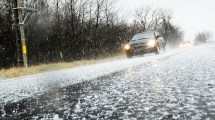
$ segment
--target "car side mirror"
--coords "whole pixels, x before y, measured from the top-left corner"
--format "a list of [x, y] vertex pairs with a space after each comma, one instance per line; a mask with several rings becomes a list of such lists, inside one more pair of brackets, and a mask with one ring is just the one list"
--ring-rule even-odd
[[157, 34], [156, 39], [161, 37], [162, 36], [158, 35]]

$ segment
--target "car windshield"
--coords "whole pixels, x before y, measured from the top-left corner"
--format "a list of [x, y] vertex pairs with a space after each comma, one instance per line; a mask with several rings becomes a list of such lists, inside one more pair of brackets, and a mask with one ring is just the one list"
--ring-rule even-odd
[[190, 44], [190, 41], [183, 41], [182, 44]]
[[153, 36], [154, 36], [153, 32], [146, 32], [144, 33], [139, 33], [135, 35], [132, 39], [132, 41], [143, 40], [143, 39], [147, 39]]

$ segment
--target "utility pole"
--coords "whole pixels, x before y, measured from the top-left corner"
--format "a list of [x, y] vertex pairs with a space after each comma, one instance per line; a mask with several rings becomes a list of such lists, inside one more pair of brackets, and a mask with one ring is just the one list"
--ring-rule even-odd
[[23, 8], [24, 3], [23, 5], [23, 0], [17, 0], [18, 14], [19, 14], [18, 19], [19, 17], [19, 27], [21, 39], [22, 49], [23, 60], [24, 66], [26, 69], [28, 67], [27, 54], [26, 39], [25, 38], [24, 25], [23, 21], [24, 9], [23, 10], [24, 6]]
[[[19, 33], [18, 35], [17, 33], [17, 46], [18, 48], [17, 53], [18, 63], [20, 63], [20, 60], [19, 59], [21, 55], [18, 53], [20, 53], [19, 51], [20, 47], [19, 42], [20, 40], [18, 39], [21, 39], [21, 49], [22, 53], [21, 51], [24, 67], [27, 68], [28, 66], [27, 51], [26, 41], [24, 28], [25, 24], [25, 22], [27, 18], [30, 14], [30, 12], [32, 12], [37, 11], [32, 9], [26, 8], [25, 9], [24, 4], [23, 0], [14, 0], [15, 4], [14, 2], [15, 8], [14, 7], [15, 13], [15, 21], [16, 19], [20, 22], [18, 22], [19, 29], [15, 30], [20, 32]], [[24, 14], [27, 13], [26, 15]], [[18, 12], [18, 16], [17, 14]]]
[[[14, 17], [13, 15], [14, 25], [13, 26], [16, 37], [16, 51], [17, 63], [19, 67], [21, 66], [23, 62], [22, 60], [21, 53], [22, 55], [21, 45], [21, 41], [19, 27], [19, 19], [18, 14], [19, 16], [18, 9], [14, 9], [13, 13]], [[15, 8], [19, 7], [17, 5], [17, 0], [13, 0], [13, 4], [14, 8]]]

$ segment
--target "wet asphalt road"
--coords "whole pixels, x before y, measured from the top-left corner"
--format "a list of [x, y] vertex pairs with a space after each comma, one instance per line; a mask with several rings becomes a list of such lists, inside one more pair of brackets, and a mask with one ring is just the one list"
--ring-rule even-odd
[[96, 79], [83, 82], [78, 84], [60, 88], [52, 88], [44, 94], [38, 96], [36, 95], [18, 102], [4, 104], [0, 105], [0, 115], [1, 119], [69, 119], [80, 120], [93, 119], [97, 120], [106, 119], [127, 119], [131, 120], [140, 119], [157, 119], [161, 120], [166, 119], [178, 119], [182, 120], [187, 119], [191, 119], [195, 120], [202, 119], [215, 119], [215, 48], [211, 47], [200, 47], [185, 50], [174, 54], [149, 61], [136, 66], [132, 66], [126, 69], [107, 75], [99, 77]]

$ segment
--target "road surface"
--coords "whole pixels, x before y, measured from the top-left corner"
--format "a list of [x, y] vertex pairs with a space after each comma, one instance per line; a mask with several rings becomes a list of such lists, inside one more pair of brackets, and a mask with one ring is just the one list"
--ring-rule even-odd
[[161, 120], [168, 119], [191, 119], [195, 120], [202, 119], [206, 119], [210, 120], [215, 118], [215, 47], [209, 46], [201, 46], [187, 49], [167, 51], [159, 55], [147, 55], [143, 57], [138, 57], [131, 59], [127, 59], [94, 65], [86, 66], [78, 68], [52, 72], [8, 80], [0, 82], [1, 87], [0, 98], [0, 119], [67, 119], [82, 120], [93, 119], [97, 120], [106, 119], [126, 119], [130, 120], [147, 119], [157, 119]]

